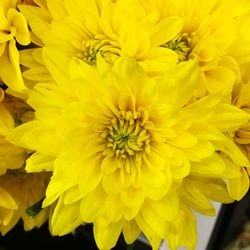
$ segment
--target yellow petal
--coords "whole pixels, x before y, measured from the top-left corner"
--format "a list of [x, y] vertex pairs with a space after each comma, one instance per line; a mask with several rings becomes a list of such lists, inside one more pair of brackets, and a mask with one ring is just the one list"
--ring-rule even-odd
[[23, 45], [28, 45], [30, 42], [30, 37], [27, 23], [25, 17], [19, 12], [15, 9], [9, 9], [8, 14], [7, 12], [7, 17], [10, 23], [15, 27], [16, 31], [15, 37], [18, 43], [22, 44]]
[[52, 171], [54, 167], [54, 164], [55, 158], [50, 156], [41, 154], [37, 152], [35, 152], [27, 159], [26, 164], [26, 171], [29, 172], [35, 172], [48, 171]]
[[58, 202], [52, 216], [51, 221], [52, 234], [55, 235], [63, 235], [67, 234], [71, 232], [81, 224], [83, 223], [80, 218], [79, 215], [79, 203], [75, 202], [75, 203], [69, 205], [65, 205], [63, 202], [63, 197], [62, 195]]
[[126, 217], [125, 214], [126, 207], [124, 205], [121, 199], [119, 194], [117, 195], [108, 195], [106, 200], [105, 201], [104, 205], [103, 203], [104, 208], [103, 210], [109, 222], [116, 223], [120, 221], [121, 219]]
[[102, 170], [104, 175], [110, 174], [114, 172], [117, 168], [118, 169], [123, 166], [122, 161], [121, 161], [115, 157], [113, 156], [106, 156], [103, 160], [101, 166], [101, 170]]
[[223, 176], [223, 174], [226, 168], [226, 166], [224, 162], [219, 155], [215, 154], [213, 154], [213, 155], [205, 159], [204, 159], [199, 162], [195, 162], [191, 163], [191, 172], [193, 175], [200, 176], [205, 176], [209, 177], [216, 176]]
[[217, 106], [216, 110], [217, 112], [213, 114], [210, 118], [210, 123], [223, 132], [231, 129], [236, 130], [242, 125], [248, 121], [249, 119], [249, 114], [242, 110], [232, 105], [225, 104], [221, 104]]
[[68, 205], [80, 200], [84, 195], [80, 192], [78, 185], [76, 185], [72, 187], [67, 190], [64, 194], [64, 201], [63, 201], [65, 205]]
[[206, 215], [211, 216], [215, 215], [215, 210], [213, 206], [210, 202], [196, 186], [189, 180], [185, 180], [182, 185], [180, 189], [181, 194], [183, 197], [184, 202], [194, 209], [201, 213]]
[[233, 202], [233, 199], [232, 199], [227, 191], [227, 187], [226, 183], [222, 180], [221, 179], [209, 178], [197, 178], [194, 180], [193, 178], [193, 181], [197, 184], [195, 184], [202, 192], [205, 196], [214, 201], [222, 203], [229, 203]]
[[180, 31], [182, 27], [183, 23], [183, 21], [180, 17], [174, 16], [172, 16], [161, 20], [155, 27], [150, 37], [151, 46], [154, 47], [158, 47], [158, 46], [163, 44], [174, 38]]
[[239, 201], [247, 192], [249, 188], [249, 177], [246, 170], [243, 168], [241, 169], [242, 175], [242, 176], [238, 178], [230, 179], [228, 181], [228, 190], [232, 198]]
[[94, 221], [100, 216], [103, 214], [104, 202], [106, 198], [106, 194], [102, 187], [99, 185], [94, 191], [88, 194], [81, 199], [80, 208], [80, 212], [82, 220], [88, 223], [92, 223]]
[[[181, 152], [175, 151], [178, 153], [175, 155], [176, 158], [173, 157], [169, 163], [170, 164], [171, 174], [174, 179], [179, 180], [189, 175], [190, 171], [190, 163], [187, 157], [183, 156]], [[177, 158], [176, 156], [177, 154], [178, 156]]]
[[1, 103], [0, 105], [0, 118], [1, 116], [0, 123], [0, 134], [3, 135], [7, 135], [11, 130], [12, 129], [14, 128], [15, 124], [15, 123], [11, 115]]
[[79, 176], [79, 186], [81, 193], [86, 194], [90, 192], [96, 188], [96, 186], [100, 183], [102, 176], [102, 174], [100, 170], [100, 167], [98, 159], [85, 159], [81, 162], [81, 166], [84, 168], [84, 172]]
[[135, 220], [137, 224], [145, 235], [149, 241], [151, 245], [153, 250], [158, 250], [161, 242], [161, 238], [156, 234], [158, 233], [154, 232], [150, 225], [147, 223], [141, 213], [140, 213], [136, 216]]
[[146, 223], [150, 226], [154, 233], [156, 233], [159, 237], [163, 239], [166, 238], [167, 235], [169, 231], [169, 224], [161, 218], [155, 212], [153, 209], [145, 204], [141, 211], [141, 213]]
[[5, 66], [4, 67], [0, 67], [0, 75], [5, 84], [13, 90], [21, 91], [25, 89], [26, 88], [23, 82], [22, 76], [21, 74], [19, 62], [19, 55], [18, 51], [16, 47], [16, 43], [14, 39], [13, 39], [9, 42], [9, 46], [6, 46], [5, 50], [3, 54], [0, 58], [1, 64]]
[[175, 147], [182, 148], [188, 148], [192, 147], [196, 145], [198, 141], [196, 136], [192, 134], [187, 132], [182, 132], [184, 133], [178, 133], [176, 137], [170, 138], [167, 139], [167, 143], [168, 143], [175, 146]]
[[35, 7], [30, 5], [19, 5], [18, 7], [22, 14], [24, 15], [28, 22], [30, 22], [30, 21], [38, 18], [47, 22], [50, 22], [51, 19], [49, 14], [47, 10], [46, 12], [46, 7], [44, 8]]
[[69, 86], [69, 77], [67, 73], [65, 73], [69, 71], [68, 70], [69, 61], [67, 57], [61, 53], [59, 53], [55, 50], [54, 50], [47, 48], [45, 49], [44, 50], [44, 62], [45, 64], [52, 76], [58, 84], [65, 86]]
[[197, 144], [191, 148], [184, 149], [187, 157], [190, 161], [198, 161], [202, 159], [206, 158], [210, 156], [214, 153], [215, 150], [213, 146], [209, 141], [203, 140], [198, 140]]
[[209, 93], [213, 94], [214, 93], [222, 93], [223, 95], [227, 95], [231, 93], [236, 79], [236, 77], [233, 71], [225, 67], [217, 67], [213, 69], [206, 72], [207, 88], [209, 92]]
[[120, 178], [120, 172], [121, 171], [117, 170], [112, 173], [108, 174], [103, 177], [102, 184], [104, 189], [108, 194], [113, 195], [120, 193], [122, 189], [122, 182]]
[[127, 244], [132, 244], [138, 237], [141, 231], [137, 224], [134, 220], [130, 221], [126, 221], [126, 219], [123, 224], [123, 235], [125, 240]]
[[118, 239], [122, 230], [122, 221], [115, 223], [108, 223], [108, 224], [103, 226], [101, 222], [94, 223], [94, 237], [96, 242], [99, 249], [107, 250], [112, 248], [115, 246]]
[[158, 201], [154, 201], [156, 202], [151, 201], [147, 203], [155, 212], [160, 219], [167, 221], [171, 221], [175, 220], [179, 212], [180, 204], [179, 196], [173, 191], [171, 190], [164, 198]]
[[140, 175], [141, 173], [141, 180], [144, 185], [152, 187], [157, 187], [162, 186], [164, 182], [165, 182], [167, 177], [166, 176], [163, 172], [158, 170], [159, 169], [153, 169], [148, 166], [146, 162], [145, 161], [145, 166], [144, 164], [142, 165]]
[[139, 207], [143, 204], [145, 196], [143, 190], [140, 188], [135, 188], [131, 186], [131, 187], [124, 190], [121, 194], [121, 199], [124, 204], [128, 207]]
[[195, 89], [197, 85], [198, 75], [198, 62], [195, 60], [190, 60], [187, 62], [183, 62], [178, 64], [177, 67], [176, 75], [174, 76], [179, 82], [179, 91], [177, 100], [176, 104], [178, 107], [182, 107], [187, 104], [190, 99], [192, 96]]
[[63, 17], [67, 16], [67, 14], [66, 10], [63, 5], [63, 3], [59, 0], [48, 0], [47, 3], [47, 5], [48, 9], [54, 20], [59, 19], [59, 20], [65, 18]]
[[0, 206], [5, 208], [12, 209], [17, 209], [18, 207], [18, 205], [17, 205], [15, 200], [13, 198], [7, 191], [0, 187]]

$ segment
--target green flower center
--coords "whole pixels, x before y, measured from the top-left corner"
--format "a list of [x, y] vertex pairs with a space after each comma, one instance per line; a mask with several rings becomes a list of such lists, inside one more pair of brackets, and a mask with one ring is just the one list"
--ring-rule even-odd
[[165, 47], [170, 49], [174, 51], [178, 54], [179, 60], [180, 61], [184, 61], [188, 60], [188, 58], [192, 50], [191, 44], [192, 42], [192, 40], [189, 34], [188, 33], [184, 33], [179, 35], [175, 38], [162, 45], [162, 47]]
[[107, 146], [115, 152], [117, 157], [126, 158], [126, 156], [134, 156], [137, 152], [141, 152], [146, 151], [151, 147], [149, 146], [150, 140], [150, 136], [147, 130], [141, 125], [140, 118], [140, 112], [123, 112], [121, 111], [118, 118], [112, 119], [109, 129], [107, 137]]
[[118, 46], [118, 42], [114, 40], [112, 40], [103, 35], [96, 35], [94, 38], [87, 41], [83, 41], [82, 44], [82, 53], [79, 54], [79, 57], [87, 63], [92, 66], [96, 66], [96, 58], [98, 53], [105, 59], [107, 63], [113, 65], [120, 55], [120, 47]]

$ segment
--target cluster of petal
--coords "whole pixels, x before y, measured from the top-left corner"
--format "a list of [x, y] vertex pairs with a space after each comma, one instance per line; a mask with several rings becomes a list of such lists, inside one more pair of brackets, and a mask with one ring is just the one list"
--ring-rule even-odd
[[148, 13], [160, 13], [161, 19], [173, 16], [177, 16], [183, 18], [183, 24], [179, 34], [173, 39], [162, 46], [170, 48], [178, 54], [180, 61], [196, 58], [199, 60], [200, 75], [199, 78], [199, 87], [196, 91], [195, 96], [201, 97], [209, 93], [221, 93], [225, 95], [230, 95], [235, 84], [239, 83], [240, 77], [240, 68], [248, 62], [250, 52], [249, 41], [250, 37], [247, 29], [250, 23], [249, 14], [250, 6], [248, 2], [244, 0], [237, 1], [229, 0], [225, 1], [217, 0], [214, 1], [182, 0], [175, 1], [171, 0], [140, 0]]
[[0, 231], [3, 236], [8, 232], [17, 224], [20, 219], [22, 219], [24, 228], [26, 230], [30, 230], [36, 227], [40, 227], [48, 218], [49, 214], [49, 208], [43, 209], [36, 215], [34, 217], [30, 216], [26, 213], [26, 209], [32, 206], [39, 201], [44, 198], [45, 192], [50, 178], [50, 174], [46, 173], [36, 173], [32, 174], [26, 172], [24, 168], [13, 170], [8, 170], [5, 174], [0, 176], [0, 190], [1, 194], [0, 207], [1, 216]]
[[25, 211], [29, 207], [44, 197], [46, 188], [49, 180], [50, 175], [42, 173], [32, 174], [26, 173], [24, 168], [26, 159], [29, 157], [30, 153], [25, 149], [12, 144], [6, 140], [6, 137], [10, 132], [14, 128], [18, 125], [33, 119], [33, 112], [29, 106], [22, 100], [5, 93], [1, 88], [0, 90], [0, 118], [0, 168], [0, 231], [3, 236], [14, 227], [18, 221], [22, 218], [25, 230], [30, 230], [36, 226], [40, 226], [47, 218], [48, 209], [43, 210], [39, 215], [33, 218], [28, 216]]
[[[250, 77], [249, 73], [250, 47], [250, 5], [248, 0], [76, 0], [2, 0], [0, 4], [0, 87], [9, 88], [6, 93], [0, 88], [0, 231], [4, 236], [22, 217], [26, 231], [39, 226], [49, 217], [50, 232], [54, 235], [65, 235], [83, 223], [93, 223], [95, 239], [99, 249], [106, 250], [113, 248], [122, 232], [127, 244], [133, 243], [141, 232], [147, 237], [154, 250], [158, 249], [162, 239], [166, 240], [171, 250], [175, 250], [181, 245], [194, 250], [197, 239], [195, 211], [208, 216], [216, 215], [212, 202], [229, 203], [242, 198], [249, 189], [250, 131]], [[29, 217], [24, 210], [45, 197], [42, 211], [34, 217]]]
[[195, 59], [180, 63], [162, 76], [148, 77], [146, 72], [141, 68], [134, 58], [128, 57], [119, 59], [111, 69], [109, 64], [101, 55], [97, 55], [96, 68], [79, 59], [70, 61], [68, 69], [64, 67], [69, 60], [66, 56], [50, 48], [46, 48], [44, 57], [45, 63], [54, 80], [48, 83], [38, 83], [29, 93], [28, 102], [35, 111], [35, 120], [23, 124], [12, 131], [8, 137], [9, 141], [36, 151], [27, 161], [25, 170], [33, 172], [53, 170], [53, 175], [49, 183], [43, 205], [47, 206], [57, 201], [51, 220], [52, 234], [62, 235], [70, 232], [82, 223], [94, 223], [94, 234], [98, 247], [103, 250], [112, 249], [122, 231], [127, 243], [133, 242], [141, 231], [146, 235], [154, 249], [158, 249], [161, 240], [166, 239], [173, 250], [181, 244], [192, 249], [196, 243], [195, 219], [191, 212], [191, 208], [207, 215], [213, 215], [215, 212], [209, 200], [214, 200], [226, 203], [242, 197], [245, 193], [240, 190], [231, 193], [232, 199], [227, 192], [228, 181], [241, 175], [241, 169], [249, 164], [247, 158], [225, 133], [237, 131], [250, 118], [246, 112], [230, 104], [222, 102], [224, 95], [216, 93], [197, 100], [192, 99], [197, 83], [199, 68]]
[[27, 22], [24, 16], [17, 9], [18, 0], [2, 0], [0, 4], [0, 61], [1, 65], [0, 70], [0, 79], [12, 89], [20, 91], [24, 89], [25, 87], [22, 76], [19, 63], [19, 53], [17, 47], [17, 43], [21, 45], [28, 45], [30, 42], [30, 34], [28, 28]]
[[[174, 38], [180, 31], [182, 24], [182, 18], [174, 16], [169, 17], [159, 20], [159, 15], [156, 13], [147, 14], [143, 6], [136, 1], [130, 1], [120, 0], [116, 1], [106, 0], [94, 1], [96, 0], [86, 1], [75, 0], [57, 1], [50, 0], [46, 1], [40, 1], [39, 6], [34, 6], [20, 5], [21, 12], [27, 19], [32, 31], [33, 42], [42, 47], [46, 46], [55, 51], [61, 54], [67, 55], [68, 59], [77, 58], [82, 60], [93, 66], [96, 66], [96, 58], [99, 53], [111, 66], [122, 56], [133, 56], [146, 71], [153, 74], [167, 70], [171, 64], [169, 62], [174, 64], [178, 62], [178, 56], [170, 48], [159, 46]], [[39, 60], [40, 68], [36, 63], [38, 56], [31, 62], [32, 55], [35, 49], [31, 50], [27, 49], [21, 55], [23, 65], [28, 68], [24, 75], [28, 80], [37, 81], [46, 78], [46, 67], [41, 67], [43, 64], [43, 57], [41, 52]]]

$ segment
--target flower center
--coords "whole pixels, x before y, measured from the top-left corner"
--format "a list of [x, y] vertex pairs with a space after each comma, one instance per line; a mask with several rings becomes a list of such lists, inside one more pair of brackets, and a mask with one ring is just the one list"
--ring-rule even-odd
[[108, 131], [107, 138], [107, 142], [108, 140], [107, 146], [112, 149], [115, 153], [117, 157], [126, 158], [126, 156], [134, 156], [137, 152], [141, 152], [149, 149], [150, 136], [147, 130], [141, 125], [140, 118], [140, 112], [133, 112], [128, 111], [126, 112], [120, 111], [119, 116], [111, 120], [111, 124]]
[[179, 35], [175, 38], [162, 45], [162, 47], [165, 47], [170, 49], [174, 51], [178, 54], [179, 60], [180, 61], [184, 61], [188, 60], [189, 54], [190, 54], [192, 50], [191, 45], [192, 40], [189, 34], [188, 33], [184, 33]]
[[113, 65], [120, 55], [120, 47], [118, 46], [118, 42], [110, 39], [103, 35], [96, 35], [94, 38], [87, 41], [83, 41], [82, 44], [82, 53], [79, 54], [79, 57], [87, 63], [92, 66], [96, 65], [96, 57], [98, 53], [105, 59], [107, 63]]

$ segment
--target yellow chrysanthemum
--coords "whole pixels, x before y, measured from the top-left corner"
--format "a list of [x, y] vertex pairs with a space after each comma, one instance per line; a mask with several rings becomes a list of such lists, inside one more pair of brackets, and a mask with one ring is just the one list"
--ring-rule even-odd
[[[182, 19], [174, 16], [160, 20], [158, 15], [154, 13], [147, 16], [141, 5], [135, 1], [129, 1], [119, 0], [115, 2], [110, 0], [90, 1], [83, 2], [79, 0], [53, 1], [49, 0], [38, 7], [23, 5], [20, 6], [21, 11], [27, 19], [33, 33], [33, 42], [42, 47], [46, 46], [52, 50], [65, 55], [70, 59], [75, 58], [80, 59], [88, 63], [89, 65], [96, 66], [96, 57], [98, 53], [112, 66], [120, 56], [127, 55], [135, 57], [142, 67], [150, 73], [167, 70], [170, 66], [169, 62], [177, 63], [178, 59], [176, 54], [170, 49], [159, 46], [172, 39], [179, 33], [182, 23]], [[22, 52], [21, 56], [23, 65], [31, 69], [24, 72], [24, 77], [30, 80], [34, 80], [39, 81], [39, 77], [43, 75], [46, 69], [40, 67], [38, 68], [36, 63], [31, 64], [31, 60], [34, 49], [31, 52], [29, 49]], [[44, 61], [41, 55], [39, 61]], [[36, 71], [36, 75], [32, 74]]]
[[0, 191], [1, 195], [0, 202], [0, 231], [3, 236], [14, 227], [21, 217], [24, 222], [24, 226], [25, 230], [30, 230], [36, 226], [40, 226], [47, 218], [47, 208], [34, 218], [28, 216], [25, 211], [29, 207], [34, 204], [45, 196], [45, 192], [49, 179], [49, 174], [40, 173], [36, 174], [27, 174], [24, 169], [26, 159], [29, 157], [30, 153], [25, 149], [14, 145], [6, 141], [6, 136], [14, 127], [33, 119], [33, 112], [29, 106], [22, 100], [8, 94], [4, 94], [4, 90], [0, 89], [0, 138]]
[[16, 46], [16, 42], [22, 45], [28, 45], [30, 42], [30, 37], [27, 23], [25, 17], [17, 10], [17, 6], [18, 0], [2, 0], [0, 4], [0, 65], [1, 63], [0, 72], [0, 79], [11, 88], [14, 90], [21, 90], [25, 88], [23, 81], [19, 63], [19, 54]]
[[50, 173], [37, 173], [33, 174], [25, 172], [24, 168], [20, 169], [12, 170], [8, 170], [6, 174], [0, 176], [0, 190], [4, 190], [12, 197], [12, 201], [13, 205], [11, 206], [0, 203], [1, 216], [6, 215], [5, 219], [1, 220], [0, 227], [0, 231], [3, 236], [12, 229], [17, 223], [21, 219], [23, 220], [24, 230], [30, 230], [35, 227], [39, 227], [48, 219], [49, 213], [49, 208], [42, 209], [39, 213], [34, 216], [29, 216], [26, 211], [27, 209], [35, 204], [44, 198], [45, 193], [48, 183], [50, 177]]
[[149, 13], [160, 13], [162, 19], [173, 16], [178, 16], [184, 19], [182, 28], [175, 38], [161, 45], [171, 49], [177, 53], [179, 57], [179, 61], [189, 60], [191, 58], [198, 58], [200, 68], [199, 87], [194, 95], [199, 97], [204, 96], [207, 92], [212, 93], [222, 93], [226, 95], [231, 94], [234, 84], [239, 82], [240, 78], [239, 67], [246, 62], [249, 57], [250, 52], [249, 41], [250, 37], [247, 28], [250, 25], [249, 14], [245, 15], [250, 8], [249, 1], [242, 0], [238, 1], [229, 0], [225, 1], [217, 0], [213, 1], [199, 0], [179, 0], [175, 1], [171, 0], [142, 0], [141, 2], [145, 7]]
[[[58, 200], [51, 221], [52, 233], [61, 235], [70, 232], [82, 222], [94, 223], [94, 233], [98, 247], [104, 250], [112, 248], [122, 231], [128, 244], [133, 242], [141, 231], [147, 236], [154, 249], [158, 247], [162, 239], [170, 237], [171, 232], [183, 221], [193, 228], [194, 220], [188, 221], [189, 207], [196, 207], [181, 201], [179, 192], [182, 179], [191, 174], [199, 178], [228, 178], [240, 174], [222, 161], [221, 154], [226, 155], [231, 161], [243, 166], [248, 166], [248, 161], [235, 144], [224, 133], [236, 130], [249, 119], [248, 114], [232, 105], [221, 103], [222, 96], [218, 94], [208, 96], [192, 103], [191, 98], [196, 87], [198, 75], [198, 67], [195, 61], [180, 63], [172, 71], [161, 77], [149, 78], [132, 58], [119, 59], [111, 71], [102, 56], [97, 56], [97, 69], [79, 60], [70, 62], [69, 71], [65, 66], [68, 59], [51, 50], [45, 57], [48, 67], [55, 80], [47, 84], [37, 84], [33, 91], [29, 92], [29, 104], [36, 110], [36, 120], [24, 124], [13, 130], [8, 139], [12, 142], [36, 151], [27, 161], [27, 171], [53, 170], [53, 174], [47, 190], [44, 207]], [[186, 239], [182, 229], [178, 235], [178, 244], [184, 244]], [[189, 192], [194, 191], [189, 185], [185, 185]], [[213, 195], [204, 193], [210, 199]], [[191, 246], [196, 241], [193, 236]], [[184, 191], [182, 197], [188, 197]]]

